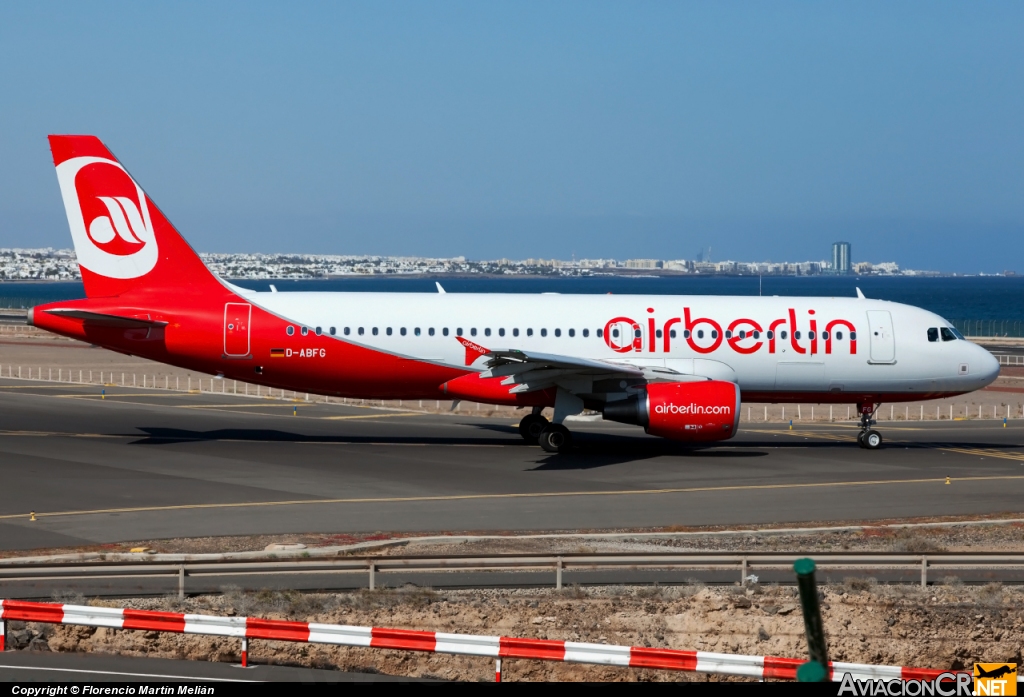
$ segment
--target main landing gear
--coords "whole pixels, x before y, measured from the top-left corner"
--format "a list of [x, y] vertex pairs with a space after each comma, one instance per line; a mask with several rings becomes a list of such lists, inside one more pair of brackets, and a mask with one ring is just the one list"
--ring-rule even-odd
[[530, 444], [539, 444], [542, 449], [549, 453], [566, 453], [571, 447], [572, 438], [570, 431], [561, 424], [550, 423], [541, 413], [542, 408], [535, 408], [533, 413], [526, 415], [519, 424], [519, 432], [526, 442]]
[[857, 437], [857, 441], [861, 448], [870, 449], [877, 449], [881, 447], [883, 440], [882, 436], [878, 431], [871, 428], [876, 422], [873, 417], [878, 405], [872, 404], [858, 404], [858, 408], [861, 413], [861, 419], [860, 424], [861, 430]]

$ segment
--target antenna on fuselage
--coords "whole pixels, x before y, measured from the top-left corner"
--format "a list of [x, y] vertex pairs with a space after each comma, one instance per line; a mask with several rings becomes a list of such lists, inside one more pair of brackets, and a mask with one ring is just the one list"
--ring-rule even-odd
[[434, 281], [436, 282], [435, 283], [437, 290], [439, 294], [446, 294], [446, 292], [439, 282]]
[[856, 290], [857, 298], [862, 299], [866, 299], [865, 296], [859, 287], [856, 287]]

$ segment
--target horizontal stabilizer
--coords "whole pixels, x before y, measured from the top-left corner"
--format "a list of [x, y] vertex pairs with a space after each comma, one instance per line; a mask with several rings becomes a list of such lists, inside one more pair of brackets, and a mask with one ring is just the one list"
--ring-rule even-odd
[[60, 317], [66, 317], [84, 320], [90, 324], [111, 327], [140, 328], [165, 327], [168, 323], [164, 321], [155, 321], [143, 318], [131, 317], [73, 309], [52, 309], [45, 312]]

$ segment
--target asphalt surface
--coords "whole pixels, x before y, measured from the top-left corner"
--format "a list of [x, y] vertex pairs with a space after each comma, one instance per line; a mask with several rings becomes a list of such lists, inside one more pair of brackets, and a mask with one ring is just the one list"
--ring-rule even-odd
[[20, 684], [35, 682], [68, 682], [86, 684], [101, 682], [128, 683], [137, 686], [141, 683], [186, 683], [211, 685], [244, 682], [292, 682], [309, 684], [345, 682], [377, 682], [400, 681], [407, 682], [413, 679], [394, 677], [371, 673], [355, 673], [284, 666], [257, 665], [246, 668], [225, 663], [119, 656], [99, 654], [77, 654], [19, 651], [0, 652], [0, 682]]
[[5, 379], [0, 381], [0, 549], [13, 550], [175, 537], [312, 532], [554, 530], [686, 525], [722, 525], [1019, 512], [1024, 493], [1024, 421], [976, 421], [879, 424], [887, 445], [877, 452], [856, 448], [854, 426], [842, 424], [795, 425], [742, 424], [740, 435], [724, 444], [698, 448], [646, 436], [641, 429], [603, 422], [571, 423], [578, 446], [572, 455], [552, 456], [520, 440], [513, 420], [389, 411], [319, 403], [292, 403], [231, 396], [110, 387], [102, 400], [99, 387]]

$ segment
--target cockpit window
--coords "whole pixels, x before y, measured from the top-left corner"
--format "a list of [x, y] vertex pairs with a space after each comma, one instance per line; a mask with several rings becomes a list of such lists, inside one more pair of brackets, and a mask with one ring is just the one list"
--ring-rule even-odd
[[965, 338], [959, 330], [955, 328], [950, 328], [950, 330], [957, 339], [962, 340], [966, 340]]
[[939, 332], [938, 328], [929, 328], [927, 331], [928, 342], [939, 342]]
[[946, 327], [940, 328], [941, 336], [943, 341], [950, 341], [957, 340], [958, 337], [954, 334], [954, 331]]

